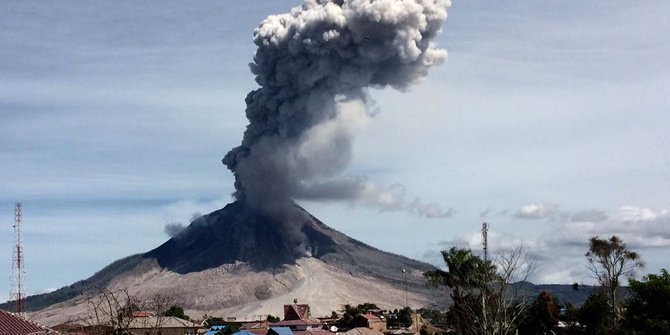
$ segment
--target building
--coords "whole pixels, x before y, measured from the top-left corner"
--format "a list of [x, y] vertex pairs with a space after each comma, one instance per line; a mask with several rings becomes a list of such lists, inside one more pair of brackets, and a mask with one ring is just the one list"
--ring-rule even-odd
[[321, 321], [315, 318], [311, 318], [308, 304], [299, 304], [295, 303], [290, 305], [284, 305], [284, 319], [278, 322], [270, 323], [270, 328], [281, 327], [285, 327], [290, 329], [294, 335], [306, 335], [299, 332], [309, 332], [313, 335], [319, 335], [311, 333], [320, 331], [325, 329], [325, 324]]
[[368, 328], [364, 327], [357, 327], [352, 329], [351, 329], [344, 333], [344, 335], [383, 335], [384, 333], [378, 330]]
[[361, 314], [360, 316], [365, 324], [367, 328], [379, 331], [379, 332], [383, 332], [387, 330], [386, 328], [386, 324], [385, 320], [381, 317], [370, 313], [365, 313], [367, 314]]
[[55, 334], [59, 334], [54, 330], [50, 329], [37, 323], [24, 318], [12, 313], [0, 310], [0, 335], [32, 335]]
[[154, 334], [156, 329], [157, 329], [161, 335], [197, 335], [200, 328], [200, 325], [190, 321], [170, 316], [161, 317], [153, 316], [149, 316], [147, 317], [137, 317], [132, 320], [127, 327], [128, 331], [135, 335]]

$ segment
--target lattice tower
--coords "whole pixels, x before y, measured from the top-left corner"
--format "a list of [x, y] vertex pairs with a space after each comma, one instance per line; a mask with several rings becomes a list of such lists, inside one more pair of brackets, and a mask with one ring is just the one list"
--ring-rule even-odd
[[488, 261], [488, 250], [489, 252], [488, 243], [488, 234], [489, 224], [485, 222], [485, 223], [482, 224], [482, 233], [483, 245], [484, 257], [484, 261]]
[[11, 280], [11, 285], [10, 300], [15, 301], [15, 312], [21, 316], [25, 311], [25, 275], [24, 260], [21, 229], [23, 212], [21, 203], [16, 203], [15, 208], [15, 221], [14, 225], [15, 243], [13, 254], [13, 261], [12, 265], [13, 273]]

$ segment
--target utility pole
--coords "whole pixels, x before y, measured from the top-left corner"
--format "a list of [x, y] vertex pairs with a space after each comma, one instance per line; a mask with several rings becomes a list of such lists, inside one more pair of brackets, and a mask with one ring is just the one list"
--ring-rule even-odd
[[11, 285], [10, 300], [15, 301], [15, 312], [22, 317], [25, 312], [25, 277], [24, 260], [21, 229], [23, 212], [21, 203], [15, 203], [15, 221], [14, 226], [15, 244], [13, 254], [13, 261], [12, 265], [13, 273]]
[[407, 294], [407, 273], [406, 269], [402, 268], [402, 272], [404, 276], [404, 289], [405, 303], [405, 307], [409, 306], [408, 305]]

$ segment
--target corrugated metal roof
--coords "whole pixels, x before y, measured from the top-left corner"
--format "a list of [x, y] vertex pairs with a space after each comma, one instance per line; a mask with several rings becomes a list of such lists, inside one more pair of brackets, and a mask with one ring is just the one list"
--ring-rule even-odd
[[213, 326], [206, 332], [202, 335], [214, 335], [228, 326], [225, 325], [221, 325], [219, 326]]
[[309, 329], [311, 330], [297, 331], [294, 332], [293, 331], [294, 335], [334, 335], [333, 333], [327, 330], [321, 329]]
[[254, 333], [249, 331], [245, 331], [243, 330], [244, 331], [239, 331], [232, 334], [230, 335], [257, 335]]
[[383, 333], [379, 331], [371, 329], [364, 327], [358, 327], [350, 330], [344, 333], [346, 335], [383, 335]]
[[271, 327], [270, 330], [271, 331], [267, 334], [270, 335], [272, 332], [272, 335], [276, 334], [277, 335], [294, 335], [294, 334], [289, 327]]
[[0, 335], [18, 335], [41, 334], [58, 334], [54, 331], [29, 320], [20, 317], [12, 313], [4, 311], [0, 311]]
[[361, 316], [368, 320], [372, 320], [381, 321], [381, 320], [378, 316], [371, 314], [369, 314], [365, 313], [367, 314], [361, 314]]
[[175, 317], [158, 317], [153, 316], [149, 317], [144, 317], [134, 318], [129, 324], [128, 329], [138, 329], [153, 328], [157, 326], [160, 328], [199, 328], [201, 325], [186, 320]]
[[292, 320], [305, 319], [309, 317], [309, 304], [292, 304], [290, 305], [284, 305], [284, 320]]

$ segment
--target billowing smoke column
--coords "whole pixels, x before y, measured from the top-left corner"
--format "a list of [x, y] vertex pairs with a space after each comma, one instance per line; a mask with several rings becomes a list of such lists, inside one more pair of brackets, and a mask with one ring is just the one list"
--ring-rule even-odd
[[446, 51], [435, 47], [430, 43], [438, 34], [447, 17], [448, 0], [306, 0], [303, 6], [294, 8], [288, 14], [269, 16], [254, 32], [254, 42], [258, 48], [250, 67], [260, 88], [248, 94], [246, 115], [249, 120], [241, 145], [229, 151], [222, 161], [235, 175], [236, 197], [256, 209], [275, 214], [292, 207], [292, 199], [346, 200], [366, 205], [380, 206], [382, 210], [404, 210], [428, 217], [443, 217], [451, 214], [434, 204], [424, 204], [417, 200], [405, 200], [403, 187], [394, 186], [386, 188], [376, 186], [365, 178], [338, 178], [351, 160], [353, 136], [369, 121], [367, 88], [393, 87], [401, 90], [426, 76], [430, 67], [442, 63], [446, 58]]

